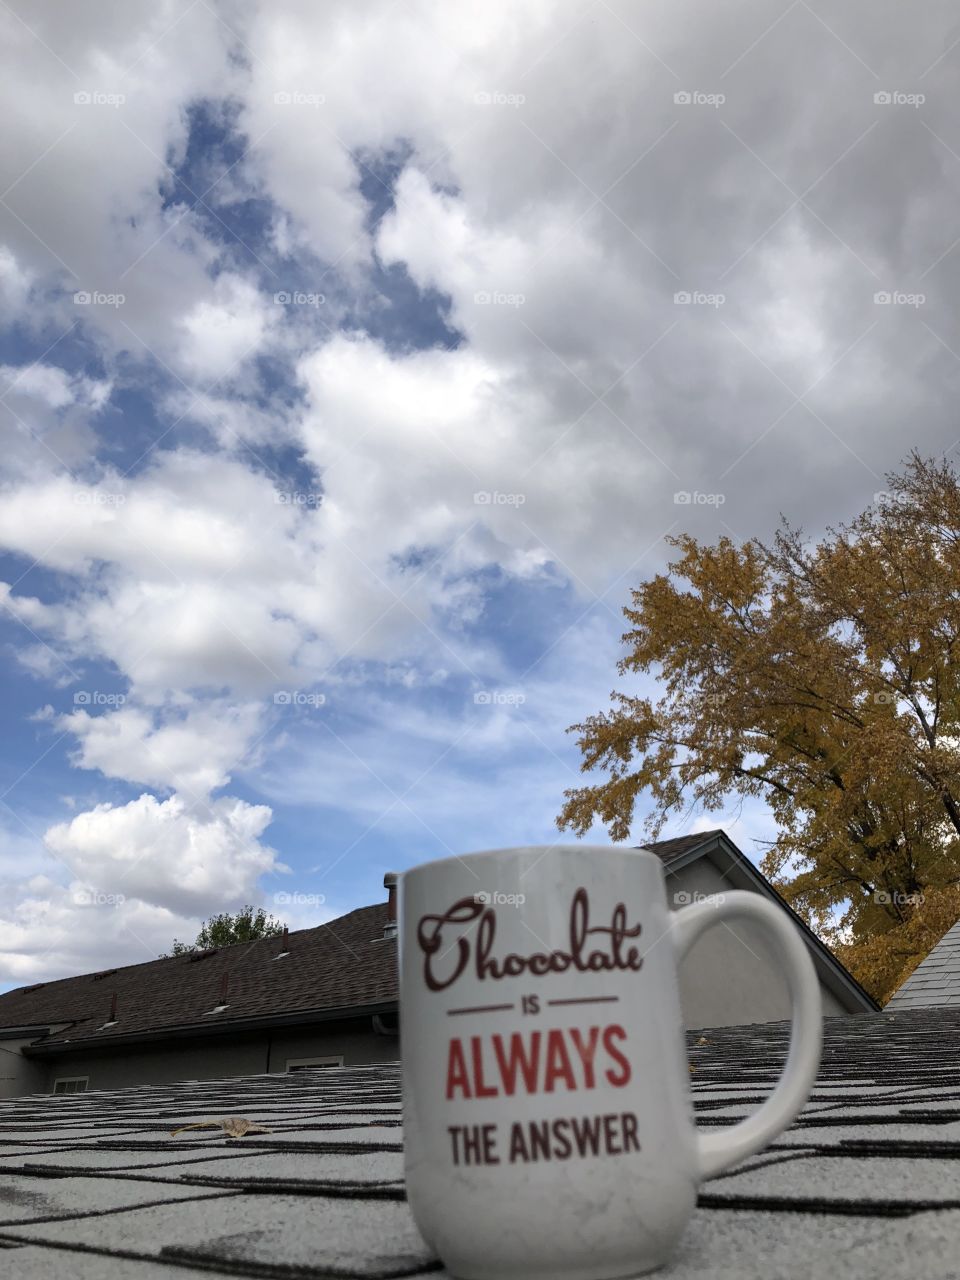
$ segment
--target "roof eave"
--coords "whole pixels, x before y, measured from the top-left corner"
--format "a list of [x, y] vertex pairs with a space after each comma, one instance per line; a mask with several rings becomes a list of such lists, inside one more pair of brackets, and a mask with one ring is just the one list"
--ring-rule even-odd
[[129, 1045], [177, 1039], [202, 1039], [235, 1034], [245, 1031], [269, 1030], [338, 1020], [364, 1018], [397, 1011], [399, 1002], [395, 999], [390, 1001], [317, 1009], [226, 1020], [208, 1021], [105, 1036], [87, 1036], [74, 1040], [46, 1042], [24, 1046], [22, 1053], [28, 1057], [43, 1058]]
[[65, 1020], [60, 1020], [59, 1024], [49, 1022], [15, 1025], [0, 1027], [0, 1040], [16, 1039], [27, 1037], [39, 1037], [49, 1034], [54, 1025], [63, 1025]]

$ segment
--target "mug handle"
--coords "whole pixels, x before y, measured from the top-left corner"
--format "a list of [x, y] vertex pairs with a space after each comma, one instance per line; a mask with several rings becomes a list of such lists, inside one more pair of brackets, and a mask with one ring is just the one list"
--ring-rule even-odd
[[737, 891], [725, 895], [715, 903], [699, 903], [671, 913], [671, 935], [678, 964], [698, 936], [711, 927], [735, 919], [748, 920], [761, 927], [773, 946], [787, 981], [791, 1001], [792, 1025], [788, 1058], [775, 1090], [756, 1112], [722, 1132], [697, 1132], [699, 1177], [706, 1180], [767, 1145], [770, 1140], [789, 1126], [806, 1103], [818, 1073], [822, 1041], [822, 1009], [818, 979], [800, 931], [784, 909], [752, 892]]

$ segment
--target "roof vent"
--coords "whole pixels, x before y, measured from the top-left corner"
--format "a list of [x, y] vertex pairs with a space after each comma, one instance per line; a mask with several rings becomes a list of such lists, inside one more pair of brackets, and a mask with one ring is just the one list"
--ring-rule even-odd
[[[115, 1025], [117, 1021], [117, 993], [113, 992], [111, 999], [111, 1004], [107, 1021], [97, 1030], [103, 1030], [111, 1027]], [[107, 974], [101, 974], [96, 977], [103, 977]]]
[[228, 1006], [228, 995], [229, 973], [225, 970], [221, 977], [219, 999], [217, 1005], [212, 1009], [208, 1011], [208, 1014], [217, 1014], [223, 1012]]
[[191, 951], [188, 956], [188, 962], [196, 962], [210, 958], [218, 953], [218, 948], [208, 948], [210, 949]]
[[389, 872], [384, 875], [383, 885], [388, 890], [387, 909], [387, 915], [383, 933], [383, 938], [396, 938], [398, 930], [397, 921], [397, 888], [398, 874], [394, 872]]
[[106, 977], [114, 975], [118, 970], [114, 968], [95, 973], [92, 977], [92, 981], [99, 981], [105, 979]]
[[42, 989], [46, 984], [41, 982], [41, 983], [34, 984], [23, 988], [23, 994], [31, 993]]

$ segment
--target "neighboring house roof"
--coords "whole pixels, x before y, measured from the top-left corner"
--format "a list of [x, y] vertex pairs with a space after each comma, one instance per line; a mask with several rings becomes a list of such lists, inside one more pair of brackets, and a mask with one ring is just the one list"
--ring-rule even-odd
[[[0, 1248], [7, 1273], [30, 1280], [70, 1274], [78, 1280], [176, 1280], [191, 1276], [242, 1276], [278, 1280], [447, 1276], [416, 1232], [404, 1198], [399, 1066], [387, 1064], [59, 1096], [37, 1095], [0, 1102]], [[828, 1018], [822, 1067], [810, 1100], [796, 1123], [767, 1149], [702, 1187], [694, 1215], [663, 1280], [742, 1280], [746, 1277], [828, 1275], [834, 1280], [881, 1276], [886, 1280], [953, 1275], [960, 1250], [960, 1193], [956, 1178], [960, 1133], [960, 1009]], [[698, 1122], [708, 1127], [728, 1126], [755, 1108], [773, 1087], [786, 1055], [788, 1026], [778, 1023], [695, 1033], [690, 1037], [691, 1086]], [[169, 1136], [180, 1125], [233, 1114], [263, 1124], [273, 1131], [233, 1140], [213, 1128]]]
[[[397, 998], [396, 943], [383, 937], [388, 907], [383, 903], [356, 910], [328, 924], [288, 933], [287, 954], [280, 959], [281, 937], [264, 938], [249, 944], [238, 944], [210, 953], [190, 953], [106, 971], [26, 986], [0, 995], [0, 1029], [17, 1026], [48, 1027], [67, 1022], [72, 1026], [43, 1040], [43, 1052], [157, 1036], [166, 1040], [174, 1032], [195, 1034], [251, 1026], [266, 1018], [272, 1026], [284, 1021], [297, 1022], [395, 1007]], [[210, 1012], [221, 1003], [224, 973], [227, 977], [226, 1009], [217, 1015]], [[117, 996], [117, 1024], [106, 1028], [114, 992]]]
[[[382, 938], [387, 918], [386, 902], [356, 910], [328, 924], [288, 933], [288, 954], [278, 959], [282, 941], [277, 936], [206, 953], [193, 953], [27, 986], [0, 995], [0, 1035], [8, 1028], [34, 1027], [39, 1041], [29, 1048], [31, 1054], [53, 1054], [84, 1047], [222, 1033], [262, 1025], [274, 1026], [396, 1009], [398, 995], [395, 941]], [[663, 859], [668, 875], [700, 858], [708, 858], [734, 888], [747, 888], [765, 893], [788, 911], [792, 911], [721, 829], [655, 842], [646, 846]], [[798, 916], [790, 912], [805, 935], [822, 982], [842, 996], [845, 1007], [868, 1010], [878, 1007]], [[220, 1005], [225, 973], [227, 981], [226, 1009], [218, 1013], [211, 1012]], [[117, 997], [117, 1020], [107, 1027], [114, 992]], [[61, 1028], [43, 1037], [44, 1028]]]
[[895, 1010], [934, 1006], [960, 1006], [960, 921], [958, 921], [929, 953], [906, 981], [894, 994], [887, 1003], [886, 1008]]
[[681, 870], [702, 858], [706, 858], [726, 880], [731, 890], [752, 890], [764, 894], [789, 913], [804, 936], [820, 980], [839, 998], [843, 1006], [855, 1012], [877, 1011], [880, 1006], [853, 977], [830, 950], [725, 833], [721, 828], [642, 846], [657, 854], [664, 862], [668, 876]]
[[725, 835], [720, 828], [650, 843], [640, 846], [657, 853], [667, 864], [693, 853], [699, 854], [719, 837]]

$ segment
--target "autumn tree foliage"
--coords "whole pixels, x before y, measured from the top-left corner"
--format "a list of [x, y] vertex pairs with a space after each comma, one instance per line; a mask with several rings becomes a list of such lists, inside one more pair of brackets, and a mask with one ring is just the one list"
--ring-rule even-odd
[[812, 545], [786, 523], [768, 546], [756, 540], [702, 545], [689, 535], [669, 539], [679, 554], [668, 569], [633, 591], [620, 672], [655, 674], [663, 691], [658, 701], [614, 691], [611, 708], [575, 725], [584, 772], [602, 771], [604, 780], [568, 791], [557, 825], [582, 835], [599, 819], [617, 842], [627, 840], [640, 796], [652, 802], [644, 827], [653, 838], [670, 815], [694, 805], [716, 811], [737, 797], [763, 797], [776, 819], [779, 835], [765, 855], [762, 867], [784, 896], [835, 949], [856, 977], [882, 1001], [894, 991], [960, 914], [960, 479], [952, 466], [913, 455], [902, 472], [888, 478], [889, 490], [859, 517]]

